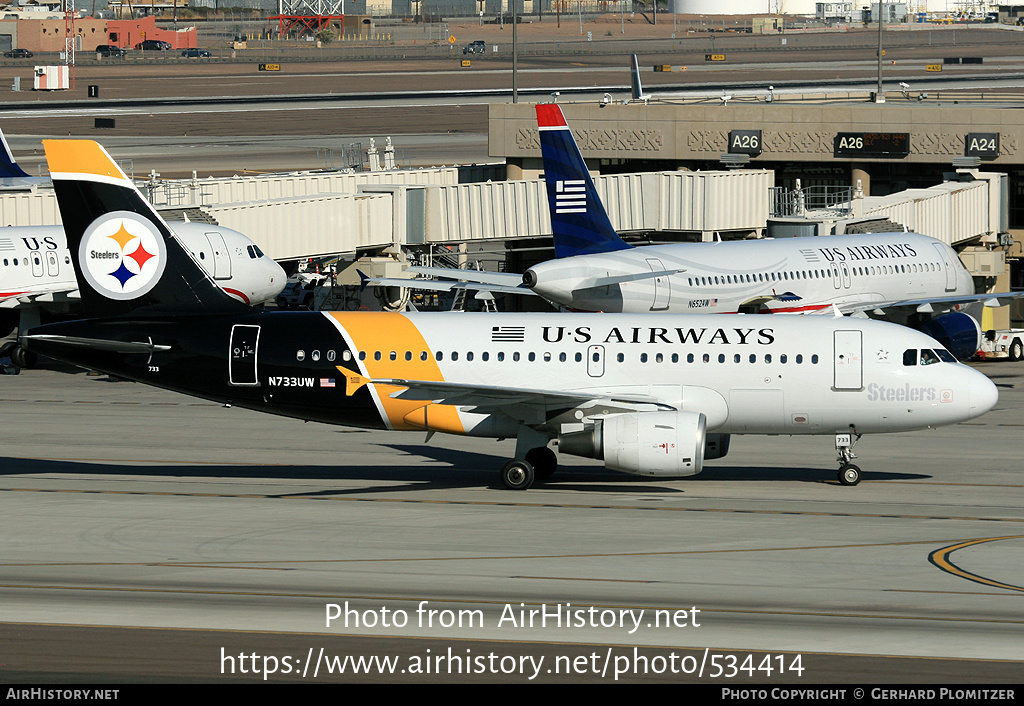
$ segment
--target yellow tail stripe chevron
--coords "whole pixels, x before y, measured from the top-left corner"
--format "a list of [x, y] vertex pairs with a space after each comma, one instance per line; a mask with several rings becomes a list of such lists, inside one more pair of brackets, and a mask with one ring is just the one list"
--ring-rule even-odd
[[124, 180], [124, 175], [103, 148], [96, 142], [89, 140], [42, 140], [51, 174], [70, 174], [89, 175]]
[[[369, 379], [391, 378], [439, 382], [445, 381], [432, 351], [423, 336], [409, 317], [398, 313], [378, 312], [331, 312], [331, 316], [347, 331], [356, 349], [353, 353], [358, 357], [360, 350], [366, 354], [361, 363]], [[381, 404], [393, 429], [423, 429], [429, 418], [429, 428], [452, 433], [464, 433], [464, 427], [455, 406], [429, 404], [422, 401], [390, 398], [391, 394], [405, 388], [393, 386], [376, 385]], [[366, 382], [353, 380], [347, 383], [354, 386], [352, 392]], [[378, 351], [381, 359], [375, 360]], [[429, 416], [424, 408], [429, 407]]]

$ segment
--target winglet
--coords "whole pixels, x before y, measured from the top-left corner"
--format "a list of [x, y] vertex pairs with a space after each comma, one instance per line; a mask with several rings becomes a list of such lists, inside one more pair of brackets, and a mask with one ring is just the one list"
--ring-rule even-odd
[[345, 376], [346, 386], [345, 392], [346, 396], [352, 396], [356, 392], [367, 384], [371, 382], [371, 379], [342, 366], [336, 366], [337, 370]]
[[632, 248], [619, 237], [613, 227], [602, 204], [578, 146], [568, 126], [560, 107], [556, 104], [537, 104], [536, 109], [556, 258], [617, 251]]

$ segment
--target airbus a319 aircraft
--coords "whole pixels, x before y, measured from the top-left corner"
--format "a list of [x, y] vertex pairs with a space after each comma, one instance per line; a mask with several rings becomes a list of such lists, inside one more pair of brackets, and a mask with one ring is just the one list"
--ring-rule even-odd
[[300, 419], [365, 428], [412, 430], [517, 439], [515, 456], [502, 467], [501, 480], [510, 489], [524, 489], [555, 471], [558, 460], [548, 445], [555, 439], [560, 452], [603, 460], [607, 468], [644, 476], [683, 477], [701, 472], [705, 460], [725, 456], [731, 434], [836, 434], [840, 482], [853, 485], [861, 479], [851, 446], [861, 434], [938, 427], [981, 415], [997, 403], [997, 389], [985, 376], [961, 364], [928, 335], [888, 323], [839, 317], [757, 317], [744, 315], [600, 314], [417, 314], [349, 312], [269, 312], [250, 308], [220, 291], [100, 146], [90, 141], [44, 141], [86, 312], [94, 318], [33, 328], [22, 339], [31, 350], [95, 370], [218, 402]]
[[[810, 313], [837, 309], [844, 314], [863, 313], [920, 329], [932, 335], [959, 359], [972, 357], [982, 345], [979, 322], [957, 309], [970, 303], [983, 302], [990, 306], [1005, 305], [1023, 293], [976, 294], [972, 278], [948, 244], [913, 232], [751, 240], [634, 247], [623, 241], [611, 224], [559, 105], [541, 104], [536, 106], [556, 258], [533, 266], [522, 275], [437, 268], [408, 268], [413, 273], [464, 280], [441, 285], [505, 293], [536, 294], [556, 305], [577, 311], [695, 313]], [[369, 283], [437, 289], [436, 281], [389, 279], [369, 279]]]

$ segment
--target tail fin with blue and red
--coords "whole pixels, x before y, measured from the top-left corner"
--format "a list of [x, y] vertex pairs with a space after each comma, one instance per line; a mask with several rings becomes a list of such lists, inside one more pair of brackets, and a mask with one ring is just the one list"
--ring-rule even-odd
[[536, 109], [555, 248], [556, 258], [616, 251], [633, 247], [622, 240], [613, 227], [601, 202], [581, 154], [559, 106], [555, 104], [537, 104]]

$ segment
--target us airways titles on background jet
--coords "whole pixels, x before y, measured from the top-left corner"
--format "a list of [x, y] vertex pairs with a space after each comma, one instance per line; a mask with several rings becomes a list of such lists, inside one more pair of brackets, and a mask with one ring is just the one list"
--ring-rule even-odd
[[[970, 357], [981, 347], [981, 328], [974, 318], [957, 310], [962, 305], [982, 301], [991, 306], [1006, 304], [1022, 293], [976, 294], [972, 278], [950, 246], [934, 238], [910, 232], [755, 240], [634, 247], [623, 241], [611, 224], [559, 105], [542, 103], [536, 107], [556, 259], [533, 266], [522, 275], [446, 270], [442, 268], [408, 268], [414, 273], [465, 280], [457, 286], [505, 293], [536, 294], [556, 305], [578, 311], [694, 313], [808, 313], [837, 309], [844, 314], [863, 313], [922, 329], [938, 340], [961, 360]], [[431, 287], [422, 280], [370, 280], [395, 286]]]
[[851, 445], [861, 434], [937, 427], [981, 415], [997, 402], [997, 389], [985, 376], [961, 364], [926, 334], [883, 322], [849, 318], [647, 314], [420, 314], [353, 312], [268, 312], [248, 307], [220, 291], [100, 146], [90, 141], [44, 141], [86, 313], [97, 318], [37, 327], [22, 337], [29, 349], [94, 370], [223, 403], [295, 418], [363, 428], [409, 430], [516, 439], [516, 455], [501, 468], [502, 483], [521, 490], [556, 471], [557, 460], [549, 445], [555, 439], [560, 452], [604, 460], [606, 468], [644, 476], [681, 477], [701, 472], [705, 460], [727, 454], [730, 434], [836, 434], [840, 482], [853, 485], [860, 480]]

